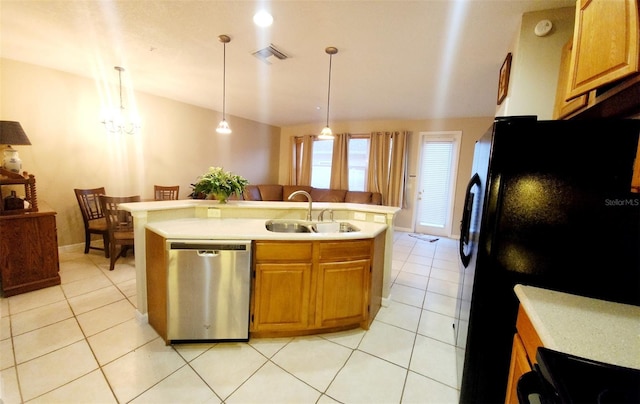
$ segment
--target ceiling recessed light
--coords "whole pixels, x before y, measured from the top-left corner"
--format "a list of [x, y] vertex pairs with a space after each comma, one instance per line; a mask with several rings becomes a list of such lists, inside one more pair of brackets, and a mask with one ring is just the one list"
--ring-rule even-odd
[[255, 24], [261, 27], [266, 27], [270, 26], [273, 22], [273, 18], [271, 14], [264, 10], [261, 10], [254, 15], [253, 20]]

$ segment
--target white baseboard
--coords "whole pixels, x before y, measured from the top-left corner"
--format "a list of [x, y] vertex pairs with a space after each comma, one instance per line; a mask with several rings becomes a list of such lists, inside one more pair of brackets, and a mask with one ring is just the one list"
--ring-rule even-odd
[[136, 319], [139, 323], [144, 324], [148, 324], [148, 313], [143, 314], [136, 309], [135, 314]]

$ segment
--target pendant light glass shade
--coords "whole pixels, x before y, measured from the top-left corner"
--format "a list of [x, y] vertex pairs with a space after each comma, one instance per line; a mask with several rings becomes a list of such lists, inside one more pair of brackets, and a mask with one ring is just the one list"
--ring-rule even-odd
[[228, 134], [232, 133], [232, 131], [226, 120], [226, 44], [230, 42], [231, 38], [226, 35], [219, 35], [219, 41], [223, 43], [223, 104], [222, 119], [216, 128], [216, 132], [220, 134]]
[[220, 134], [228, 134], [232, 133], [232, 132], [227, 122], [223, 119], [218, 125], [216, 129], [216, 132]]
[[334, 137], [332, 131], [329, 126], [327, 126], [323, 128], [318, 138], [323, 140], [327, 140], [335, 138]]
[[328, 90], [327, 101], [327, 106], [326, 125], [321, 132], [318, 138], [322, 140], [329, 140], [334, 138], [332, 131], [329, 126], [330, 97], [331, 82], [332, 62], [332, 56], [338, 52], [338, 49], [334, 47], [326, 47], [325, 52], [330, 55], [329, 68]]

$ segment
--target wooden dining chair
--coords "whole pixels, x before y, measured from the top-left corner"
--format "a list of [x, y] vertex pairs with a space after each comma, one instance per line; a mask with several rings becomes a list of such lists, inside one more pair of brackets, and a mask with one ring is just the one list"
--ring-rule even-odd
[[[104, 195], [106, 191], [104, 187], [89, 189], [74, 189], [75, 194], [80, 208], [84, 224], [85, 234], [85, 246], [84, 253], [87, 254], [90, 249], [103, 250], [106, 258], [109, 258], [109, 237], [106, 219], [103, 212], [99, 199], [99, 195]], [[93, 233], [99, 235], [103, 238], [103, 248], [91, 245], [92, 237]]]
[[[118, 197], [104, 195], [100, 195], [101, 208], [104, 213], [107, 223], [109, 237], [110, 271], [114, 270], [115, 263], [120, 256], [126, 257], [127, 251], [134, 247], [134, 231], [133, 218], [130, 212], [118, 208], [120, 203], [133, 202], [137, 202], [141, 201], [140, 196]], [[121, 251], [116, 251], [119, 246]]]
[[179, 185], [172, 186], [168, 186], [154, 185], [154, 200], [177, 200], [179, 193]]

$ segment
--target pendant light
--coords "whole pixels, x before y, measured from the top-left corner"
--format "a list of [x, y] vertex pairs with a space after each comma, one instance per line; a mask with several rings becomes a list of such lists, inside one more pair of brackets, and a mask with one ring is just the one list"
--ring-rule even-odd
[[119, 110], [112, 113], [109, 117], [104, 119], [102, 122], [107, 130], [112, 133], [120, 133], [133, 134], [137, 132], [141, 127], [138, 119], [132, 116], [127, 119], [123, 103], [122, 92], [122, 85], [121, 76], [125, 69], [119, 66], [114, 66], [114, 70], [118, 71], [119, 83], [119, 99], [120, 103]]
[[221, 35], [217, 38], [223, 43], [223, 104], [222, 119], [217, 127], [216, 132], [220, 134], [229, 134], [232, 132], [226, 120], [226, 83], [226, 44], [230, 42], [231, 38], [226, 35]]
[[332, 131], [329, 126], [329, 116], [330, 94], [331, 82], [332, 60], [332, 56], [338, 53], [338, 49], [334, 47], [328, 47], [324, 50], [330, 56], [329, 67], [328, 92], [327, 99], [327, 107], [326, 126], [322, 129], [321, 133], [318, 138], [324, 140], [329, 140], [334, 138]]

